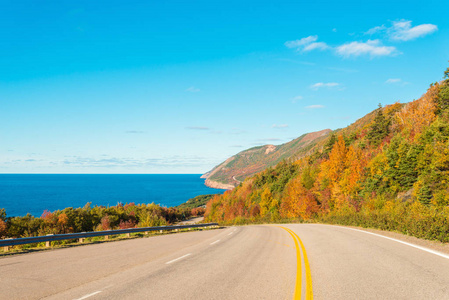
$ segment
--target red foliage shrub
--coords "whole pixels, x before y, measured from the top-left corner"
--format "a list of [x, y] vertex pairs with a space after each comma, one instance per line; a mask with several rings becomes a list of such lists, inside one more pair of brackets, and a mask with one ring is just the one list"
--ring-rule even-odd
[[108, 230], [112, 229], [110, 227], [110, 220], [108, 215], [105, 215], [101, 220], [101, 226], [102, 230]]
[[198, 208], [193, 208], [191, 211], [191, 215], [194, 216], [203, 216], [205, 212], [206, 209], [202, 207], [196, 207]]
[[0, 220], [0, 238], [4, 238], [2, 237], [6, 236], [7, 230], [6, 222], [1, 219]]
[[133, 220], [123, 221], [125, 220], [120, 220], [119, 228], [121, 229], [134, 228], [136, 227], [136, 222]]

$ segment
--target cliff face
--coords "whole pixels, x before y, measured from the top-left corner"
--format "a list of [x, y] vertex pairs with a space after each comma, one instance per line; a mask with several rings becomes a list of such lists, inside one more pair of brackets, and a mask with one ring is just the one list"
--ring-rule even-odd
[[278, 146], [272, 145], [267, 145], [251, 148], [243, 151], [231, 157], [202, 176], [202, 178], [207, 178], [205, 184], [210, 187], [214, 188], [231, 189], [236, 186], [247, 177], [259, 172], [278, 163], [283, 160], [295, 160], [300, 158], [309, 153], [316, 143], [324, 139], [331, 131], [329, 128], [321, 131], [305, 134], [289, 142]]

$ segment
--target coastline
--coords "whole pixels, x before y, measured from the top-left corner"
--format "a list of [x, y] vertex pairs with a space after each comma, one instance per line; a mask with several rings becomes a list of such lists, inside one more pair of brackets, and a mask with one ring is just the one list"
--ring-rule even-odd
[[141, 204], [154, 202], [166, 207], [172, 207], [177, 206], [199, 195], [222, 193], [223, 191], [207, 187], [204, 183], [204, 179], [200, 179], [201, 174], [0, 174], [0, 188], [2, 195], [0, 202], [0, 208], [4, 208], [8, 217], [25, 216], [28, 212], [35, 217], [40, 217], [46, 209], [51, 212], [62, 210], [68, 207], [81, 208], [90, 202], [92, 206], [113, 206], [119, 203], [137, 203]]
[[236, 187], [230, 184], [226, 184], [210, 180], [211, 179], [206, 179], [205, 181], [205, 185], [211, 188], [218, 189], [223, 189], [230, 190]]

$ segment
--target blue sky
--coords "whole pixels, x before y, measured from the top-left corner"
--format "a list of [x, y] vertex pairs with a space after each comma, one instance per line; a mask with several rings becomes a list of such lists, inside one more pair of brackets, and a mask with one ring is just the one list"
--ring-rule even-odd
[[378, 103], [407, 102], [420, 97], [432, 82], [442, 79], [443, 72], [449, 65], [449, 1], [443, 1], [234, 1], [3, 1], [0, 5], [0, 173], [203, 173], [237, 152], [260, 144], [282, 144], [307, 132], [345, 127], [376, 108]]

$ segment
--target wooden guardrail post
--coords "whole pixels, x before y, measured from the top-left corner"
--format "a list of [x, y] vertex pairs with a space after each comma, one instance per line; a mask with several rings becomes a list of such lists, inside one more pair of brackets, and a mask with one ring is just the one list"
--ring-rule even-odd
[[[10, 250], [10, 246], [4, 246], [3, 248], [4, 252], [8, 252]], [[9, 239], [4, 239], [7, 240], [12, 240], [12, 238], [7, 238]]]
[[104, 240], [109, 240], [109, 236], [107, 234], [105, 237], [104, 235]]
[[[51, 246], [51, 241], [46, 241], [46, 246], [47, 248]], [[51, 236], [54, 234], [47, 234], [47, 236]]]

